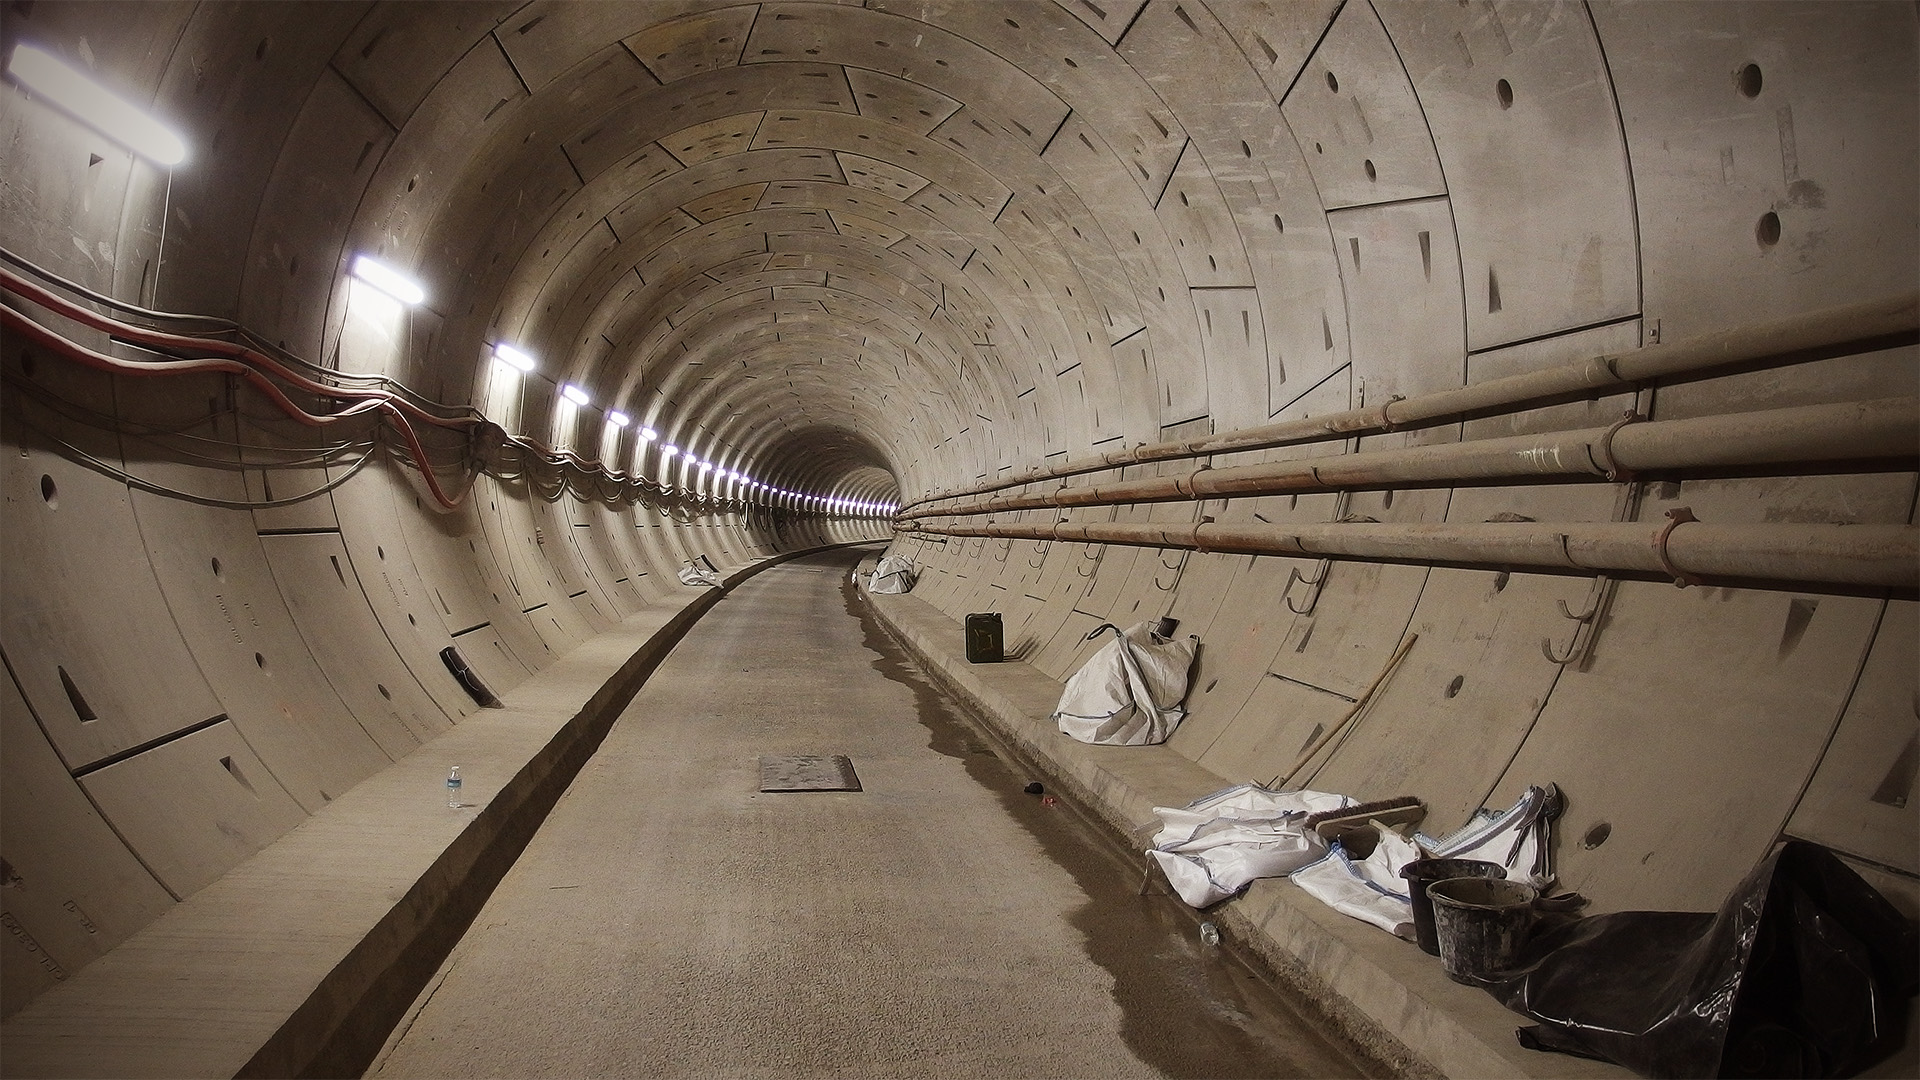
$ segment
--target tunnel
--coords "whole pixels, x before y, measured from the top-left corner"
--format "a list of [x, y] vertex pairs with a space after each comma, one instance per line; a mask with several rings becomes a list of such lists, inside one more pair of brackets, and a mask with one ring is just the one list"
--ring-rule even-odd
[[[869, 636], [771, 619], [726, 640], [713, 682], [801, 714], [834, 695], [754, 670], [768, 634], [789, 633], [788, 665], [897, 653], [1001, 755], [1139, 858], [1154, 813], [1239, 783], [1421, 801], [1435, 835], [1552, 783], [1565, 798], [1552, 841], [1558, 882], [1604, 912], [1713, 911], [1784, 840], [1820, 844], [1909, 918], [1920, 912], [1917, 308], [1920, 299], [1920, 29], [1912, 3], [1490, 0], [475, 0], [294, 3], [0, 3], [0, 393], [3, 988], [6, 1075], [359, 1075], [547, 820], [603, 768], [681, 642], [753, 595], [796, 589]], [[1411, 1075], [1575, 1075], [1573, 1059], [1512, 1046], [1518, 1017], [1278, 878], [1202, 914], [1232, 944]], [[1196, 644], [1180, 726], [1159, 746], [1086, 748], [1048, 721], [1063, 685], [1117, 629], [1157, 622]], [[882, 552], [913, 565], [910, 593], [872, 596], [860, 576]], [[968, 662], [965, 619], [999, 615], [1001, 663]], [[451, 764], [468, 777], [454, 813], [440, 796]]]

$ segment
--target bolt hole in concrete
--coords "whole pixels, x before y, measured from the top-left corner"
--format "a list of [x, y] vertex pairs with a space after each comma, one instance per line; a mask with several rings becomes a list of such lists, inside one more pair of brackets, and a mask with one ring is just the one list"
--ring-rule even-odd
[[1756, 239], [1762, 247], [1771, 247], [1778, 243], [1781, 237], [1781, 222], [1776, 212], [1768, 211], [1761, 216], [1756, 227]]
[[57, 508], [57, 487], [51, 476], [43, 474], [40, 480], [40, 491], [44, 502], [51, 508]]
[[1749, 63], [1740, 69], [1736, 76], [1736, 82], [1739, 92], [1745, 97], [1751, 99], [1757, 97], [1762, 90], [1763, 82], [1762, 72], [1757, 64]]
[[1513, 90], [1509, 81], [1503, 78], [1496, 83], [1496, 95], [1502, 110], [1511, 108], [1513, 101]]
[[1605, 843], [1611, 833], [1611, 824], [1606, 822], [1600, 822], [1591, 827], [1582, 838], [1581, 845], [1584, 849], [1590, 850], [1595, 849]]

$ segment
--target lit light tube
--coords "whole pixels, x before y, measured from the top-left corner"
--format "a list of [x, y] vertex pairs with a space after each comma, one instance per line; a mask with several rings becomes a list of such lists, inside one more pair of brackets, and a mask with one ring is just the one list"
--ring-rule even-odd
[[386, 265], [365, 255], [358, 255], [353, 263], [352, 273], [378, 290], [410, 306], [421, 304], [425, 298], [424, 290], [417, 282]]
[[679, 453], [679, 448], [671, 443], [661, 445], [661, 454], [666, 457], [671, 457]]
[[631, 422], [630, 417], [626, 414], [616, 410], [608, 412], [607, 417], [609, 422], [619, 427], [626, 428]]
[[9, 57], [7, 68], [16, 81], [115, 141], [162, 166], [171, 167], [186, 161], [187, 149], [183, 139], [144, 112], [95, 83], [89, 77], [44, 50], [20, 43]]
[[587, 406], [590, 402], [590, 397], [583, 389], [572, 383], [562, 385], [560, 393], [566, 398], [579, 406]]
[[495, 358], [518, 371], [530, 373], [536, 368], [536, 362], [532, 357], [513, 346], [503, 343], [497, 343], [494, 347]]
[[653, 441], [658, 438], [658, 434], [652, 427], [642, 426], [639, 430], [640, 438], [646, 441]]

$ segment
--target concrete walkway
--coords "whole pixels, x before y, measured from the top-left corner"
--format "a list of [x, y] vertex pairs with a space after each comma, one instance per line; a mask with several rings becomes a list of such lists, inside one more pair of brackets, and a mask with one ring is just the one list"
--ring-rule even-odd
[[[720, 602], [651, 677], [497, 890], [376, 1063], [369, 1076], [885, 1075], [948, 1076], [1357, 1075], [1357, 1067], [1228, 954], [1197, 944], [1193, 919], [1168, 895], [1138, 896], [1139, 866], [1122, 861], [1069, 806], [1022, 793], [1024, 777], [985, 746], [851, 599], [846, 580], [856, 552], [829, 552], [765, 571]], [[865, 790], [857, 793], [757, 793], [759, 756], [786, 753], [849, 754]]]

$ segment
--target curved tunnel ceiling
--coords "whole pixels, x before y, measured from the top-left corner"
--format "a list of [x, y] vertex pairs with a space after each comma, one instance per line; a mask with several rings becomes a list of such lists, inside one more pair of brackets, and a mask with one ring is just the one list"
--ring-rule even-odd
[[[1312, 193], [1305, 158], [1228, 30], [1196, 5], [1151, 11], [1141, 38], [1180, 33], [1194, 54], [1236, 69], [1254, 113], [1213, 117], [1217, 130], [1186, 132], [1146, 75], [1184, 59], [1159, 48], [1144, 73], [1110, 42], [1140, 14], [1044, 4], [535, 5], [516, 12], [475, 43], [439, 41], [445, 57], [467, 45], [409, 116], [358, 214], [350, 243], [418, 269], [434, 294], [459, 298], [427, 363], [450, 371], [473, 361], [489, 339], [509, 340], [546, 359], [556, 378], [598, 388], [616, 406], [722, 464], [753, 460], [776, 483], [842, 485], [820, 467], [838, 426], [864, 432], [902, 488], [914, 495], [1073, 447], [1158, 438], [1164, 423], [1205, 416], [1207, 386], [1193, 346], [1216, 312], [1186, 303], [1188, 288], [1220, 289], [1251, 348], [1256, 315], [1234, 291], [1269, 283], [1278, 297], [1323, 291], [1334, 253], [1324, 230], [1284, 231], [1283, 217]], [[342, 50], [348, 80], [377, 86], [382, 60], [424, 38], [435, 15], [402, 5], [370, 15]], [[1335, 11], [1328, 3], [1267, 12], [1236, 6], [1242, 37], [1271, 52], [1270, 40], [1293, 41], [1293, 64]], [[1270, 400], [1310, 386], [1344, 349], [1342, 319], [1317, 312], [1318, 361]], [[1226, 72], [1164, 72], [1189, 93]], [[1255, 251], [1237, 233], [1255, 210], [1264, 228]]]
[[[1779, 8], [1747, 36], [1719, 34], [1710, 7], [1373, 3], [911, 2], [649, 3], [395, 4], [310, 11], [295, 25], [269, 9], [234, 18], [191, 5], [144, 13], [156, 34], [137, 44], [83, 26], [132, 70], [161, 67], [154, 107], [190, 131], [218, 166], [173, 177], [156, 305], [225, 314], [341, 367], [382, 370], [439, 397], [488, 405], [489, 345], [509, 342], [539, 357], [545, 377], [589, 388], [594, 411], [531, 404], [501, 422], [558, 445], [593, 445], [598, 409], [622, 410], [698, 456], [773, 483], [851, 495], [841, 463], [884, 470], [862, 493], [909, 500], [1050, 459], [1462, 385], [1466, 357], [1557, 336], [1617, 349], [1611, 329], [1674, 337], [1734, 324], [1753, 306], [1800, 311], [1876, 293], [1910, 266], [1878, 236], [1912, 236], [1914, 162], [1865, 138], [1837, 148], [1804, 127], [1827, 169], [1819, 182], [1744, 170], [1770, 147], [1723, 148], [1723, 201], [1706, 208], [1688, 124], [1710, 113], [1757, 140], [1782, 134], [1772, 97], [1797, 91], [1804, 118], [1841, 100], [1888, 131], [1912, 127], [1911, 51], [1882, 46], [1889, 8], [1823, 27], [1822, 55], [1798, 59], [1771, 44], [1814, 29], [1815, 9]], [[341, 355], [344, 288], [313, 289], [311, 266], [345, 264], [367, 251], [420, 275], [434, 316], [402, 354]], [[249, 182], [263, 189], [251, 236], [230, 206]], [[851, 430], [874, 449], [845, 458], [831, 447]], [[613, 453], [623, 463], [657, 451], [630, 437]], [[1705, 215], [1682, 239], [1663, 224], [1679, 213]], [[1850, 262], [1815, 259], [1820, 244], [1856, 250]]]

